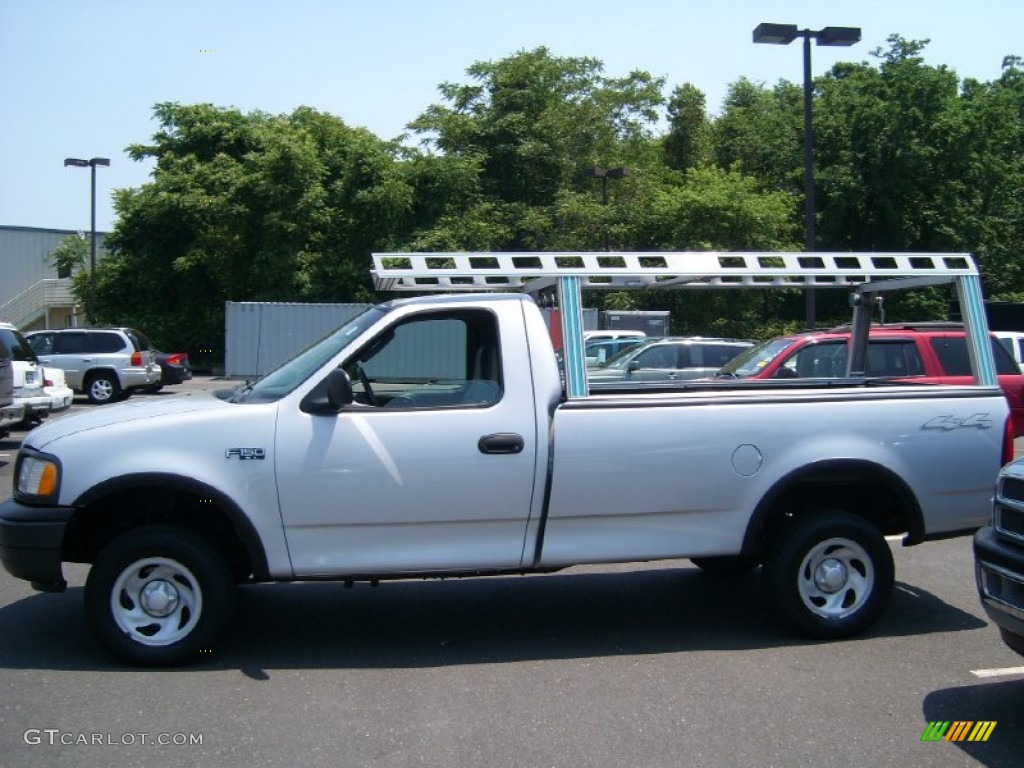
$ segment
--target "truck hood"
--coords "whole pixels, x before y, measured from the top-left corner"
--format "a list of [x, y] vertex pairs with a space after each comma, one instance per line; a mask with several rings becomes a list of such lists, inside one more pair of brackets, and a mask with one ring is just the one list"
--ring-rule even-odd
[[238, 407], [218, 398], [211, 392], [194, 392], [165, 397], [138, 400], [97, 407], [89, 410], [64, 416], [35, 428], [25, 437], [24, 444], [39, 449], [62, 438], [75, 434], [133, 421], [173, 417], [200, 411]]

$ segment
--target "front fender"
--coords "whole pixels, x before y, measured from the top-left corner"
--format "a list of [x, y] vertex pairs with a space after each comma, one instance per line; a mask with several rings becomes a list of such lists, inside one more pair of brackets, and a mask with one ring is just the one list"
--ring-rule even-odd
[[112, 495], [131, 490], [153, 491], [159, 489], [166, 489], [189, 493], [201, 499], [207, 499], [226, 516], [230, 525], [246, 549], [256, 580], [269, 580], [270, 574], [267, 555], [260, 534], [242, 508], [229, 496], [216, 488], [192, 478], [169, 473], [145, 472], [110, 478], [85, 491], [73, 501], [73, 506], [79, 509], [95, 504]]

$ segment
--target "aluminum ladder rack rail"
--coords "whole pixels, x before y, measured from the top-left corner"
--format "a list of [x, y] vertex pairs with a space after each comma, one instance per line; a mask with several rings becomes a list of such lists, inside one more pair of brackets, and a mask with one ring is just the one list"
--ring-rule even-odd
[[657, 288], [802, 287], [850, 287], [871, 280], [897, 277], [937, 278], [936, 283], [949, 282], [960, 276], [979, 274], [970, 254], [901, 253], [699, 252], [512, 252], [373, 253], [373, 275], [378, 291], [420, 291], [541, 290], [560, 277], [578, 277], [583, 289]]
[[997, 386], [978, 269], [969, 253], [748, 252], [601, 252], [448, 252], [426, 253], [398, 252], [372, 253], [374, 287], [382, 291], [440, 292], [517, 290], [535, 294], [556, 289], [563, 337], [567, 395], [572, 398], [588, 396], [582, 335], [582, 289], [608, 289], [839, 288], [854, 289], [852, 346], [847, 374], [862, 373], [871, 314], [881, 292], [954, 283], [966, 331], [972, 372], [979, 386]]

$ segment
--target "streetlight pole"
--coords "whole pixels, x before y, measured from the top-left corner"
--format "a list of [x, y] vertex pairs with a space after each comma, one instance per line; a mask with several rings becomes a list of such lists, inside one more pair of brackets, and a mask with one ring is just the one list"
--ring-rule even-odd
[[[586, 176], [600, 178], [602, 182], [602, 206], [607, 206], [608, 202], [608, 178], [620, 179], [631, 174], [631, 169], [624, 167], [619, 167], [607, 169], [599, 166], [595, 166], [584, 171]], [[604, 249], [606, 252], [610, 251], [610, 242], [607, 224], [606, 222], [604, 229]]]
[[[787, 45], [798, 37], [803, 37], [803, 92], [804, 136], [803, 147], [805, 202], [805, 252], [816, 251], [815, 206], [813, 104], [813, 86], [811, 60], [811, 42], [813, 38], [818, 46], [851, 46], [861, 40], [861, 29], [854, 27], [826, 27], [820, 30], [800, 29], [794, 24], [761, 23], [753, 30], [753, 43]], [[816, 327], [815, 288], [809, 287], [805, 290], [807, 323], [810, 328]]]
[[111, 161], [107, 158], [94, 157], [88, 160], [77, 158], [66, 158], [63, 166], [87, 167], [91, 168], [90, 243], [91, 252], [90, 259], [90, 270], [88, 304], [86, 313], [89, 322], [93, 321], [92, 313], [94, 306], [96, 258], [96, 166], [109, 166]]

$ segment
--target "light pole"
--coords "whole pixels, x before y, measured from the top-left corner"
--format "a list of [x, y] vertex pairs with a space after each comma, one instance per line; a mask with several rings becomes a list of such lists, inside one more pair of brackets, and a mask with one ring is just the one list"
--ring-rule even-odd
[[[631, 170], [626, 167], [620, 167], [607, 169], [599, 166], [591, 167], [584, 170], [585, 176], [601, 178], [602, 182], [602, 205], [607, 207], [608, 201], [608, 178], [619, 179], [631, 175]], [[604, 236], [604, 251], [610, 251], [610, 244], [607, 224], [606, 222]]]
[[[861, 29], [854, 27], [826, 27], [820, 30], [800, 29], [794, 24], [761, 23], [753, 31], [753, 43], [787, 45], [798, 37], [803, 37], [803, 91], [804, 137], [803, 147], [805, 199], [805, 252], [816, 251], [815, 238], [814, 132], [813, 127], [811, 53], [810, 42], [813, 38], [818, 46], [851, 46], [861, 40]], [[811, 329], [816, 326], [815, 289], [811, 287], [805, 291], [806, 301], [807, 323]]]
[[90, 236], [91, 248], [89, 288], [87, 314], [88, 321], [92, 322], [92, 313], [94, 305], [96, 253], [96, 166], [109, 166], [111, 161], [107, 158], [94, 157], [88, 160], [77, 158], [66, 158], [63, 166], [90, 167], [91, 171], [91, 213]]

